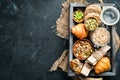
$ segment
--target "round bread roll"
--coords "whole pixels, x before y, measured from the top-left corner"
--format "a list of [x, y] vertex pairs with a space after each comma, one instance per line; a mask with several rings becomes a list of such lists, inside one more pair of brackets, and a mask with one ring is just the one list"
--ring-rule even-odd
[[98, 24], [102, 23], [101, 22], [100, 15], [98, 13], [92, 12], [88, 14], [84, 17], [84, 20], [86, 20], [90, 18], [93, 18], [97, 20]]
[[100, 6], [96, 4], [91, 4], [93, 5], [90, 5], [86, 7], [84, 15], [87, 15], [88, 13], [95, 12], [99, 14], [100, 14], [102, 10], [101, 11], [101, 6]]

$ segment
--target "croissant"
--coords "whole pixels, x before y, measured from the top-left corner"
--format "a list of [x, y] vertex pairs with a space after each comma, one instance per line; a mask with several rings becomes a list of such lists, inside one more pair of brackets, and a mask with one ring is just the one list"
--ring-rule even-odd
[[77, 38], [82, 39], [87, 37], [88, 33], [88, 31], [86, 29], [84, 24], [82, 23], [80, 23], [78, 24], [73, 27], [72, 28], [72, 34], [74, 34]]
[[110, 63], [110, 59], [108, 57], [105, 57], [101, 58], [101, 59], [95, 66], [95, 73], [98, 74], [102, 73], [106, 71], [110, 70], [111, 66]]

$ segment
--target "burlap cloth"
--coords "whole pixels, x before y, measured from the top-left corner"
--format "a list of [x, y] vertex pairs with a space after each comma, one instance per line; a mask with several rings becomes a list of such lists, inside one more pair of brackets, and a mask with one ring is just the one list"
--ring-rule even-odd
[[[60, 17], [57, 19], [56, 24], [57, 28], [56, 26], [57, 31], [56, 35], [62, 38], [67, 39], [68, 39], [68, 34], [69, 20], [68, 21], [69, 15], [69, 4], [72, 3], [83, 3], [88, 4], [86, 0], [69, 0], [65, 1], [62, 5], [62, 8]], [[50, 70], [50, 71], [54, 71], [58, 69], [56, 68], [59, 67], [64, 71], [66, 72], [67, 71], [68, 61], [68, 50], [67, 50], [63, 51], [63, 52], [61, 56], [58, 60], [55, 61]], [[119, 34], [118, 36], [117, 32], [115, 32], [116, 46], [115, 50], [116, 48], [116, 54], [119, 48], [120, 44]], [[78, 77], [80, 78], [76, 77], [72, 77], [73, 79], [74, 80], [101, 80], [104, 78], [84, 78]], [[103, 1], [101, 0], [98, 1], [101, 3], [103, 3]]]

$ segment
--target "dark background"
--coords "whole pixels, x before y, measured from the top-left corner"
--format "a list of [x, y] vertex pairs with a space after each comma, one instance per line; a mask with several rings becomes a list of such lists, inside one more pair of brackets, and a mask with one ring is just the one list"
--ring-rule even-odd
[[[50, 67], [51, 67], [55, 60], [57, 60], [65, 49], [68, 49], [68, 40], [62, 39], [60, 37], [56, 36], [54, 31], [55, 29], [50, 27], [56, 26], [55, 25], [55, 23], [60, 14], [61, 10], [61, 4], [66, 0], [0, 0], [0, 80], [70, 80], [66, 73], [65, 73], [60, 69], [58, 67], [58, 70], [54, 72], [49, 72]], [[112, 77], [104, 77], [104, 80], [120, 80], [120, 75], [119, 77], [120, 71], [120, 64], [118, 64], [117, 69], [116, 76]], [[114, 2], [117, 6], [120, 11], [120, 5], [119, 7], [120, 1], [118, 0], [106, 0], [103, 2]], [[120, 55], [120, 51], [115, 55], [117, 55], [116, 59], [117, 63], [119, 63], [120, 63]], [[117, 30], [117, 31], [120, 36], [120, 26], [119, 28], [120, 23], [118, 23]], [[88, 0], [88, 2], [92, 3], [95, 2], [99, 2], [96, 0]]]

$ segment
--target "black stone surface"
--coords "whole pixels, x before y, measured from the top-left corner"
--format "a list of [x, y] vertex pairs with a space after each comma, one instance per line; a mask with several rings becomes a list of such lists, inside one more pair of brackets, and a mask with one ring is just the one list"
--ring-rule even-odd
[[[60, 14], [61, 10], [61, 4], [66, 0], [0, 0], [0, 80], [71, 80], [62, 70], [58, 68], [58, 70], [54, 72], [49, 72], [50, 67], [51, 67], [55, 60], [57, 60], [60, 56], [64, 49], [68, 49], [68, 41], [60, 38], [61, 37], [56, 36], [54, 32], [55, 29], [51, 28], [51, 27], [55, 26], [55, 23]], [[117, 71], [116, 76], [112, 77], [104, 77], [104, 80], [120, 80], [120, 75], [119, 77], [120, 71], [120, 51], [115, 55], [117, 55], [116, 60], [118, 64], [117, 67]], [[113, 2], [117, 4], [119, 11], [120, 9], [120, 5], [119, 7], [120, 1], [118, 0], [106, 0], [103, 2]], [[120, 23], [118, 23], [117, 30], [117, 31], [120, 36], [120, 26], [119, 28]], [[92, 3], [95, 2], [99, 2], [96, 0], [88, 0], [88, 2]]]

